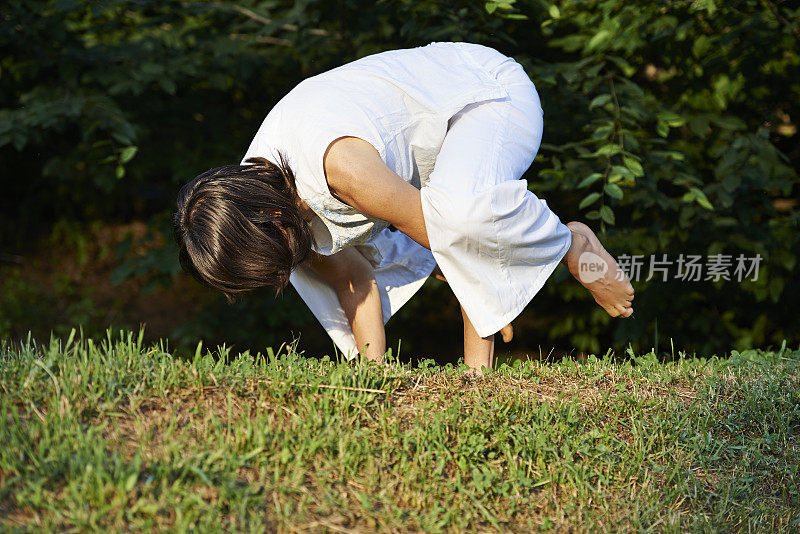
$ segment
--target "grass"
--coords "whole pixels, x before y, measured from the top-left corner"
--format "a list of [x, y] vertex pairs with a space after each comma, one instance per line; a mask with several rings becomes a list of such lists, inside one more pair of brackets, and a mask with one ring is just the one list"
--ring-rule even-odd
[[727, 359], [683, 357], [660, 364], [654, 354], [504, 365], [482, 379], [470, 379], [453, 366], [350, 363], [302, 357], [289, 348], [263, 355], [231, 354], [223, 347], [212, 353], [199, 347], [193, 359], [176, 359], [162, 345], [142, 346], [141, 337], [127, 332], [97, 342], [73, 335], [67, 340], [2, 346], [0, 361], [0, 528], [5, 530], [268, 531], [533, 531], [537, 530], [794, 531], [800, 529], [800, 350], [734, 352]]

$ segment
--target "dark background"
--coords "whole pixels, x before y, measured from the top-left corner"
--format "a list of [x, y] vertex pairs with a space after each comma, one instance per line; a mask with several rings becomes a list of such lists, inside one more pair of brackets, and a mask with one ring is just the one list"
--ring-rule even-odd
[[[207, 346], [223, 343], [257, 351], [299, 338], [299, 348], [312, 356], [331, 352], [333, 345], [291, 289], [276, 298], [271, 290], [260, 291], [231, 306], [181, 273], [168, 222], [178, 187], [208, 167], [238, 162], [270, 106], [302, 79], [368, 54], [437, 41], [472, 41], [492, 46], [522, 62], [538, 88], [546, 116], [542, 148], [526, 178], [563, 220], [586, 220], [614, 254], [666, 255], [673, 261], [681, 254], [762, 256], [757, 281], [680, 281], [674, 264], [667, 280], [636, 280], [635, 317], [626, 321], [610, 319], [561, 267], [515, 324], [517, 338], [501, 352], [534, 355], [655, 349], [664, 356], [680, 350], [706, 355], [737, 349], [800, 344], [796, 266], [798, 254], [798, 117], [800, 113], [800, 15], [794, 3], [774, 1], [617, 2], [317, 1], [166, 2], [162, 1], [9, 1], [0, 10], [0, 184], [0, 337], [16, 341], [30, 334], [41, 341], [79, 326], [88, 335], [103, 336], [106, 328], [135, 328], [145, 322], [147, 338], [168, 338], [171, 348], [187, 351], [202, 339]], [[456, 302], [446, 286], [433, 280], [389, 324], [389, 345], [407, 356], [453, 360], [459, 354], [461, 325]]]

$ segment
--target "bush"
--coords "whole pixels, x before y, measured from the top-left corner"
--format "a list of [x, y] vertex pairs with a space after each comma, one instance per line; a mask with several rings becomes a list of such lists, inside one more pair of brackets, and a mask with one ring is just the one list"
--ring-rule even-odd
[[[493, 46], [522, 62], [538, 87], [545, 112], [545, 136], [539, 156], [527, 176], [533, 191], [549, 200], [563, 219], [589, 219], [614, 254], [645, 255], [644, 278], [638, 282], [635, 319], [612, 322], [564, 272], [559, 272], [530, 308], [548, 341], [596, 351], [605, 345], [647, 347], [678, 338], [682, 346], [706, 352], [800, 340], [800, 319], [787, 311], [800, 297], [794, 274], [798, 249], [798, 149], [795, 124], [800, 98], [800, 9], [770, 0], [717, 3], [712, 0], [638, 3], [519, 0], [508, 2], [439, 1], [329, 2], [243, 1], [239, 3], [127, 1], [89, 2], [13, 0], [7, 4], [1, 33], [7, 45], [0, 85], [4, 103], [0, 113], [0, 153], [11, 180], [3, 198], [0, 223], [28, 229], [3, 236], [4, 245], [19, 248], [58, 218], [115, 220], [169, 213], [178, 185], [205, 168], [238, 160], [270, 106], [301, 79], [369, 53], [441, 40], [468, 40]], [[732, 273], [738, 256], [762, 258], [757, 280], [680, 281], [674, 262], [666, 280], [647, 279], [651, 259], [661, 259], [676, 261], [681, 253], [732, 261]], [[143, 259], [148, 268], [125, 267], [123, 271], [168, 282], [178, 261], [158, 260]], [[409, 305], [401, 324], [425, 307], [448, 299], [425, 299]]]

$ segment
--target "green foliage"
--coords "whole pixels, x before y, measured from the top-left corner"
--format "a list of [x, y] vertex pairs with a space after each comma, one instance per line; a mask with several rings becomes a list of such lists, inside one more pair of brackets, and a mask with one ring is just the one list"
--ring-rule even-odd
[[[156, 215], [162, 226], [179, 185], [206, 168], [237, 161], [269, 108], [301, 79], [366, 54], [438, 40], [467, 40], [494, 46], [522, 63], [538, 87], [545, 113], [545, 132], [541, 151], [528, 177], [533, 191], [549, 200], [563, 220], [584, 219], [601, 231], [613, 254], [728, 254], [764, 257], [757, 281], [638, 281], [635, 319], [612, 323], [564, 273], [558, 273], [533, 305], [533, 314], [557, 314], [537, 337], [597, 351], [601, 345], [648, 347], [675, 336], [701, 351], [798, 341], [800, 318], [778, 311], [796, 306], [800, 293], [794, 272], [799, 248], [797, 119], [800, 115], [800, 8], [771, 0], [648, 2], [519, 0], [506, 2], [385, 0], [378, 2], [281, 1], [204, 2], [13, 0], [6, 3], [0, 36], [6, 44], [0, 72], [0, 156], [12, 179], [0, 203], [0, 223], [29, 229], [2, 237], [17, 249], [54, 219], [126, 219]], [[173, 252], [165, 249], [123, 264], [116, 276], [147, 276], [154, 283], [169, 283], [178, 267]]]
[[[796, 337], [800, 324], [777, 311], [800, 298], [793, 272], [800, 246], [797, 206], [778, 211], [776, 200], [798, 196], [796, 127], [785, 118], [799, 116], [800, 57], [797, 53], [800, 24], [798, 8], [753, 1], [720, 4], [691, 2], [630, 4], [619, 2], [559, 2], [552, 14], [545, 3], [528, 2], [529, 18], [540, 22], [539, 29], [515, 47], [527, 57], [545, 109], [545, 143], [538, 159], [539, 173], [532, 181], [534, 191], [582, 191], [578, 208], [586, 218], [598, 220], [613, 253], [654, 255], [704, 254], [761, 255], [764, 259], [763, 270], [756, 282], [682, 283], [655, 281], [637, 283], [636, 320], [617, 325], [614, 339], [645, 341], [658, 333], [645, 331], [657, 320], [663, 334], [691, 340], [698, 347], [715, 350], [729, 342], [766, 344]], [[577, 315], [571, 329], [583, 331], [594, 329], [592, 316]], [[770, 325], [759, 330], [757, 317], [765, 317]], [[536, 43], [547, 43], [547, 53], [536, 52]]]

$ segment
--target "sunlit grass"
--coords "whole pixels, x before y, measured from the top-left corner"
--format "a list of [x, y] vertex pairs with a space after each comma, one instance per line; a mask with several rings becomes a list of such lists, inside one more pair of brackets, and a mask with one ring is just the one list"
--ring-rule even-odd
[[419, 366], [354, 364], [302, 357], [289, 348], [259, 356], [198, 349], [193, 359], [176, 359], [162, 346], [143, 346], [139, 335], [124, 333], [98, 341], [73, 336], [44, 345], [3, 346], [0, 362], [0, 526], [12, 529], [138, 530], [369, 531], [514, 530], [570, 528], [580, 530], [793, 530], [800, 526], [800, 351], [749, 351], [724, 358], [680, 358], [660, 364], [653, 354], [550, 363], [528, 362], [504, 366], [482, 379], [470, 379], [458, 368], [441, 368], [428, 361]]

